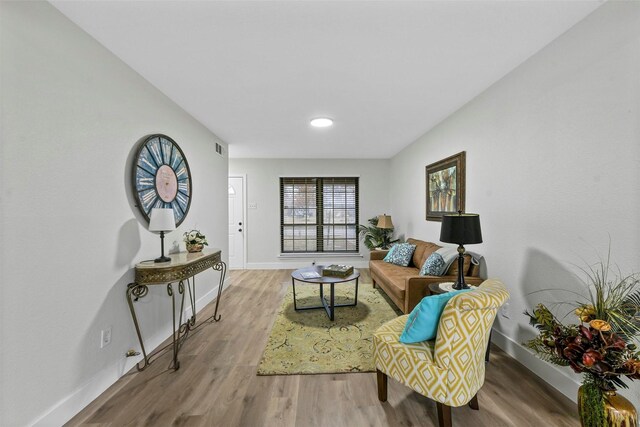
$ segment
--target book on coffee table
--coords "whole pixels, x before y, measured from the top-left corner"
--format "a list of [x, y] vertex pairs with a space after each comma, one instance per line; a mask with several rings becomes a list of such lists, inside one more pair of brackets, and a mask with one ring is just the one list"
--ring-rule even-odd
[[338, 265], [334, 264], [326, 267], [322, 270], [322, 275], [325, 276], [342, 277], [346, 277], [353, 273], [353, 266], [343, 265]]
[[300, 273], [301, 277], [302, 277], [305, 279], [309, 279], [318, 278], [322, 277], [319, 273], [315, 271], [310, 271], [312, 272], [304, 272]]

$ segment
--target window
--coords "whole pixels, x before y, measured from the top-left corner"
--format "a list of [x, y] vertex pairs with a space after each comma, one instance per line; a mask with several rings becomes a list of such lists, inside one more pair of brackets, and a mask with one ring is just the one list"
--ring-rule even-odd
[[359, 243], [357, 230], [359, 205], [358, 186], [359, 179], [355, 177], [345, 178], [280, 178], [281, 230], [281, 253], [318, 252], [359, 252]]

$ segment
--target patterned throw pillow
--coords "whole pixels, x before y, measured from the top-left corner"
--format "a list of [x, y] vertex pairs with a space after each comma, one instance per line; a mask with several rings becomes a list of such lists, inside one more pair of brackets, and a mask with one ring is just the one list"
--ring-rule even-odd
[[397, 245], [393, 245], [389, 250], [387, 254], [382, 261], [390, 263], [393, 256], [393, 253]]
[[463, 289], [425, 297], [421, 301], [412, 311], [409, 315], [404, 329], [399, 339], [400, 342], [407, 344], [430, 340], [436, 338], [439, 321], [446, 305], [452, 297], [463, 292], [469, 291], [471, 289]]
[[392, 248], [384, 259], [384, 261], [397, 265], [406, 267], [410, 263], [414, 250], [415, 252], [416, 245], [405, 243], [397, 244], [394, 246]]
[[441, 276], [444, 274], [446, 267], [445, 262], [442, 256], [438, 253], [434, 252], [426, 259], [421, 269], [419, 274], [423, 276], [429, 275], [432, 276]]

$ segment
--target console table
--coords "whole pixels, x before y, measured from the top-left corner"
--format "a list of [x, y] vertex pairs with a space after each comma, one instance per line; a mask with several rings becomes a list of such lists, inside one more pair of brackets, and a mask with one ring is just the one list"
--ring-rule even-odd
[[[138, 263], [135, 267], [135, 282], [128, 284], [126, 294], [129, 307], [144, 359], [136, 365], [138, 370], [141, 371], [151, 364], [152, 359], [164, 351], [169, 345], [173, 345], [173, 366], [175, 370], [179, 369], [178, 352], [189, 333], [203, 324], [220, 321], [221, 316], [217, 314], [226, 272], [226, 265], [221, 259], [221, 251], [217, 249], [211, 249], [196, 253], [183, 252], [169, 255], [170, 261], [162, 263], [156, 263], [152, 260]], [[172, 343], [147, 356], [134, 306], [134, 302], [147, 295], [150, 285], [166, 285], [168, 294], [172, 301], [172, 312], [173, 326]], [[210, 268], [221, 272], [214, 314], [196, 326], [196, 299], [195, 276]], [[191, 308], [191, 317], [183, 323], [184, 299], [188, 291]], [[173, 284], [177, 282], [177, 290], [180, 297], [180, 308], [178, 321], [176, 324], [176, 301]]]

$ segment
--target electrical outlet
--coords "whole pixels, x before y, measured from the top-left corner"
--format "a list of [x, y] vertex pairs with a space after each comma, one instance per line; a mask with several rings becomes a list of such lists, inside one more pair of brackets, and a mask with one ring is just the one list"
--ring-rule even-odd
[[107, 346], [111, 343], [112, 333], [112, 328], [110, 325], [108, 328], [101, 331], [101, 335], [100, 348], [103, 348]]
[[508, 301], [507, 303], [504, 303], [500, 310], [501, 316], [508, 319], [509, 317], [510, 319], [510, 309]]

